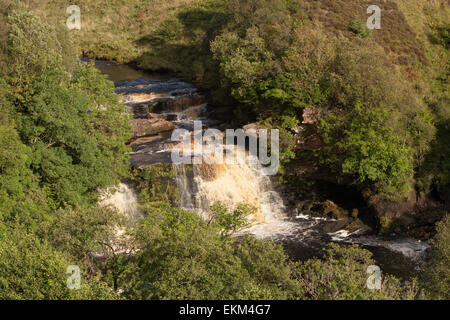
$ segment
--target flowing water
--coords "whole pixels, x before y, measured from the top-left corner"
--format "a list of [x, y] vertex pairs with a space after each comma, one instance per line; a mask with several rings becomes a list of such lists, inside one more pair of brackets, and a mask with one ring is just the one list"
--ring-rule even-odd
[[101, 197], [100, 206], [111, 206], [117, 209], [121, 213], [126, 215], [134, 219], [138, 219], [143, 217], [142, 212], [138, 208], [137, 202], [137, 198], [135, 192], [128, 185], [124, 183], [120, 183], [118, 189], [108, 190], [101, 192]]
[[[245, 161], [245, 156], [249, 156], [246, 151], [236, 148], [234, 152], [245, 153], [243, 157], [236, 157], [241, 160], [234, 164], [208, 164], [204, 162], [192, 165], [174, 164], [175, 182], [179, 191], [179, 207], [197, 212], [206, 219], [210, 218], [210, 206], [217, 202], [225, 204], [232, 208], [243, 202], [256, 208], [256, 213], [250, 218], [251, 226], [238, 232], [236, 236], [249, 233], [259, 238], [270, 238], [283, 243], [290, 256], [295, 259], [304, 259], [320, 255], [323, 247], [330, 241], [346, 243], [358, 243], [372, 252], [376, 261], [384, 271], [406, 278], [414, 275], [429, 245], [425, 242], [419, 242], [413, 239], [397, 239], [388, 241], [372, 236], [361, 236], [356, 232], [351, 234], [345, 230], [327, 234], [323, 229], [323, 225], [336, 223], [335, 220], [311, 217], [300, 212], [293, 212], [285, 206], [282, 198], [272, 185], [270, 178], [261, 173], [261, 165], [256, 161]], [[221, 122], [209, 117], [207, 104], [194, 86], [179, 79], [158, 75], [148, 74], [125, 65], [114, 65], [98, 62], [98, 68], [115, 82], [116, 92], [124, 97], [125, 101], [135, 118], [146, 118], [149, 112], [156, 112], [163, 119], [172, 123], [175, 128], [193, 130], [195, 121], [202, 121], [203, 128], [212, 127]], [[148, 137], [137, 138], [131, 144], [133, 151], [130, 155], [131, 164], [136, 167], [157, 163], [171, 163], [171, 152], [173, 148], [183, 149], [192, 147], [171, 139], [171, 131]], [[106, 204], [112, 204], [122, 211], [137, 218], [141, 215], [136, 205], [136, 198], [129, 186], [121, 183], [119, 192], [111, 195], [102, 201]]]

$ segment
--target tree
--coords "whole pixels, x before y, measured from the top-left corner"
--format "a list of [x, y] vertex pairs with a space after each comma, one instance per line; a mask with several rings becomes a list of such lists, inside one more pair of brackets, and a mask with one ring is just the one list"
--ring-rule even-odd
[[415, 282], [409, 283], [402, 283], [397, 279], [389, 275], [383, 276], [381, 283], [381, 289], [370, 290], [367, 286], [367, 280], [369, 275], [366, 271], [369, 266], [374, 264], [369, 251], [360, 248], [356, 245], [347, 247], [332, 243], [326, 249], [326, 254], [324, 259], [314, 258], [298, 264], [295, 270], [296, 275], [302, 289], [305, 299], [324, 300], [330, 299], [335, 300], [398, 299], [414, 299], [418, 294], [418, 288]]
[[450, 215], [446, 214], [442, 220], [436, 225], [436, 234], [431, 241], [432, 246], [431, 259], [427, 265], [425, 271], [422, 283], [429, 298], [434, 299], [441, 299], [448, 300], [450, 297], [450, 272], [449, 268], [450, 262]]
[[81, 205], [95, 202], [97, 188], [116, 184], [119, 177], [126, 174], [128, 149], [125, 144], [129, 137], [128, 115], [123, 104], [118, 101], [113, 85], [91, 65], [81, 65], [76, 61], [62, 61], [68, 44], [67, 34], [62, 32], [57, 33], [55, 29], [43, 22], [19, 2], [11, 7], [8, 14], [9, 36], [8, 59], [13, 71], [6, 77], [7, 98], [11, 106], [9, 115], [15, 122], [21, 141], [31, 149], [30, 163], [33, 173], [39, 177], [40, 187], [46, 195], [49, 203], [54, 209], [68, 205]]
[[41, 232], [41, 237], [45, 239], [56, 249], [61, 252], [65, 252], [72, 260], [78, 261], [84, 270], [86, 278], [93, 278], [101, 276], [104, 281], [111, 280], [111, 286], [117, 291], [117, 282], [121, 272], [121, 267], [122, 263], [135, 249], [132, 242], [125, 234], [125, 230], [131, 227], [131, 221], [124, 215], [111, 208], [105, 207], [95, 207], [87, 209], [74, 208], [61, 209], [52, 214], [51, 221], [46, 221], [42, 223]]
[[0, 299], [43, 299], [47, 300], [60, 299], [114, 299], [118, 297], [103, 283], [93, 280], [87, 280], [82, 276], [80, 290], [70, 290], [67, 286], [67, 279], [70, 275], [66, 274], [67, 266], [77, 264], [72, 262], [62, 253], [55, 250], [45, 242], [40, 240], [33, 234], [28, 232], [21, 226], [17, 225], [12, 229], [0, 223]]
[[293, 296], [294, 284], [290, 277], [289, 261], [281, 248], [259, 240], [246, 238], [240, 244], [234, 242], [232, 238], [221, 236], [217, 227], [204, 221], [195, 213], [167, 206], [146, 208], [148, 216], [141, 222], [139, 227], [133, 232], [137, 245], [140, 249], [135, 258], [128, 266], [122, 278], [121, 286], [128, 298], [137, 299], [279, 299]]
[[324, 115], [319, 122], [319, 130], [325, 145], [317, 151], [322, 161], [342, 174], [347, 174], [353, 177], [355, 184], [371, 189], [373, 193], [396, 199], [406, 195], [410, 190], [414, 167], [417, 163], [415, 156], [425, 153], [427, 144], [433, 139], [435, 129], [431, 120], [427, 120], [429, 113], [424, 105], [412, 88], [395, 73], [388, 73], [384, 61], [384, 53], [374, 44], [353, 44], [343, 41], [337, 46], [337, 52], [330, 65], [328, 106], [323, 108]]
[[216, 226], [220, 230], [222, 235], [227, 235], [236, 231], [248, 225], [248, 217], [255, 212], [256, 208], [250, 207], [244, 203], [239, 203], [236, 209], [230, 212], [227, 206], [219, 203], [216, 203], [210, 207], [213, 214], [213, 219]]

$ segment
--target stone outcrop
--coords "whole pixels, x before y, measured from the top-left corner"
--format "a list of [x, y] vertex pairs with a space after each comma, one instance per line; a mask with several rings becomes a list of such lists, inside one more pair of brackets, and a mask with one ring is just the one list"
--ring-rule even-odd
[[133, 119], [129, 122], [132, 127], [132, 138], [134, 139], [142, 137], [151, 136], [163, 132], [174, 130], [175, 126], [172, 122], [163, 119], [155, 118], [149, 119]]
[[379, 222], [379, 231], [385, 234], [390, 233], [405, 234], [423, 240], [430, 238], [434, 233], [434, 225], [442, 218], [446, 211], [445, 203], [435, 194], [431, 190], [427, 192], [417, 192], [414, 187], [408, 196], [398, 201], [393, 201], [384, 199], [377, 197], [370, 197], [367, 201], [374, 214], [377, 218]]

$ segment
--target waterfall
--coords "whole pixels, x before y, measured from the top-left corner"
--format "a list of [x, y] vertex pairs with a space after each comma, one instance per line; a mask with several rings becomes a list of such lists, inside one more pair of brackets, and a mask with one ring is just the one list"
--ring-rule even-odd
[[[226, 204], [229, 209], [234, 209], [241, 202], [256, 208], [256, 212], [249, 218], [251, 226], [241, 231], [253, 234], [258, 237], [268, 237], [280, 234], [288, 235], [294, 228], [294, 224], [288, 221], [285, 212], [285, 207], [280, 196], [273, 188], [269, 177], [262, 173], [262, 168], [257, 159], [246, 160], [247, 154], [245, 150], [237, 149], [235, 153], [237, 162], [233, 164], [211, 164], [207, 161], [191, 165], [173, 164], [179, 200], [178, 206], [187, 210], [194, 211], [208, 221], [211, 217], [210, 207], [216, 203]], [[192, 133], [194, 120], [201, 120], [205, 125], [215, 122], [204, 115], [206, 108], [205, 102], [193, 86], [178, 79], [173, 79], [165, 81], [153, 80], [143, 78], [115, 83], [116, 92], [123, 95], [126, 103], [135, 116], [145, 119], [150, 112], [159, 112], [163, 118], [172, 122], [176, 128], [184, 128]], [[135, 147], [131, 156], [133, 165], [158, 163], [162, 161], [161, 152], [169, 154], [171, 148], [177, 148], [183, 151], [187, 148], [192, 152], [191, 144], [187, 145], [182, 142], [174, 145], [174, 141], [161, 137], [154, 141], [141, 139], [139, 148]], [[123, 190], [107, 200], [120, 210], [130, 211], [132, 216], [139, 215], [133, 207], [134, 198], [128, 191], [127, 187], [123, 185]], [[149, 108], [156, 103], [157, 107]], [[201, 154], [203, 158], [207, 155]], [[155, 152], [155, 148], [160, 150]]]
[[285, 207], [282, 198], [273, 188], [270, 178], [261, 172], [262, 167], [255, 157], [238, 148], [234, 151], [238, 154], [236, 163], [230, 164], [224, 163], [208, 163], [205, 159], [199, 164], [188, 165], [184, 164], [173, 164], [174, 168], [176, 184], [179, 191], [179, 206], [187, 210], [196, 211], [205, 219], [211, 219], [210, 206], [216, 203], [226, 204], [229, 209], [234, 209], [240, 203], [245, 203], [257, 209], [249, 219], [250, 226], [240, 232], [250, 233], [260, 238], [276, 236], [281, 234], [288, 235], [294, 230], [294, 224], [288, 221], [285, 211]]
[[[262, 174], [260, 163], [256, 163], [242, 162], [235, 164], [210, 164], [189, 165], [173, 164], [176, 184], [178, 188], [179, 207], [196, 212], [206, 219], [211, 218], [210, 206], [217, 202], [221, 202], [232, 208], [242, 201], [258, 208], [256, 214], [250, 218], [251, 226], [239, 231], [236, 235], [248, 233], [260, 238], [272, 238], [279, 239], [286, 235], [295, 250], [306, 248], [319, 254], [323, 246], [328, 242], [327, 237], [334, 241], [341, 241], [349, 243], [359, 243], [366, 246], [372, 250], [376, 247], [382, 247], [420, 261], [429, 246], [427, 242], [419, 242], [413, 239], [402, 239], [386, 241], [373, 236], [360, 236], [357, 231], [353, 234], [343, 229], [327, 235], [321, 225], [336, 222], [336, 228], [341, 228], [339, 221], [322, 217], [313, 217], [304, 212], [296, 212], [296, 222], [287, 219], [286, 209], [280, 196], [273, 187], [269, 177]], [[190, 131], [194, 129], [193, 120], [201, 120], [205, 124], [223, 128], [224, 123], [212, 119], [230, 118], [221, 110], [209, 111], [206, 102], [194, 86], [179, 79], [169, 79], [165, 76], [156, 81], [154, 74], [147, 74], [124, 65], [109, 65], [101, 70], [115, 81], [116, 92], [121, 95], [136, 119], [150, 119], [158, 118], [172, 122], [176, 128], [183, 128]], [[170, 134], [165, 132], [138, 139], [130, 144], [133, 151], [130, 155], [130, 162], [136, 168], [146, 165], [170, 162], [170, 155], [174, 142], [169, 138]], [[110, 205], [128, 216], [136, 219], [143, 216], [137, 206], [136, 196], [128, 185], [121, 183], [118, 191], [105, 192], [100, 205]], [[389, 255], [382, 259], [386, 266], [397, 262]], [[117, 229], [117, 238], [121, 239], [125, 229]], [[393, 270], [398, 270], [396, 264]]]
[[138, 209], [137, 202], [137, 198], [133, 190], [129, 186], [124, 183], [120, 183], [118, 190], [116, 189], [111, 190], [111, 189], [101, 192], [101, 200], [99, 204], [102, 206], [110, 206], [116, 209], [121, 213], [131, 218], [136, 220], [143, 217], [142, 212]]

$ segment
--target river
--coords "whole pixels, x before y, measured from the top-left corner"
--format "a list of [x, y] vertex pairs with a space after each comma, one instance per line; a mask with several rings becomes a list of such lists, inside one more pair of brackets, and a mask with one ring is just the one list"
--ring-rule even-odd
[[[382, 239], [374, 235], [351, 233], [345, 230], [326, 232], [330, 226], [339, 225], [337, 220], [312, 217], [286, 207], [281, 195], [273, 186], [269, 177], [261, 174], [261, 165], [243, 162], [231, 165], [216, 165], [212, 166], [193, 165], [193, 170], [186, 170], [185, 165], [174, 164], [176, 184], [180, 192], [178, 207], [197, 212], [207, 219], [209, 207], [217, 201], [232, 206], [241, 202], [247, 202], [257, 208], [252, 226], [239, 232], [236, 236], [248, 233], [260, 238], [269, 238], [283, 244], [290, 257], [295, 260], [302, 260], [321, 255], [326, 244], [333, 241], [345, 244], [357, 243], [372, 252], [377, 264], [382, 271], [406, 279], [417, 275], [430, 244], [407, 238]], [[135, 126], [141, 123], [151, 123], [138, 132], [131, 144], [130, 162], [135, 167], [157, 163], [171, 163], [170, 153], [176, 142], [171, 140], [171, 132], [168, 128], [193, 130], [194, 121], [202, 121], [204, 128], [210, 127], [224, 129], [223, 123], [218, 119], [213, 119], [211, 111], [202, 94], [191, 84], [176, 78], [172, 75], [148, 73], [127, 65], [119, 65], [100, 61], [96, 61], [97, 68], [115, 83], [116, 92], [124, 97], [126, 103], [134, 116]], [[126, 186], [122, 185], [122, 196], [115, 196], [119, 200], [136, 201]], [[146, 135], [155, 127], [168, 126], [164, 131]], [[125, 205], [134, 208], [133, 204]], [[135, 208], [132, 215], [136, 216]]]

